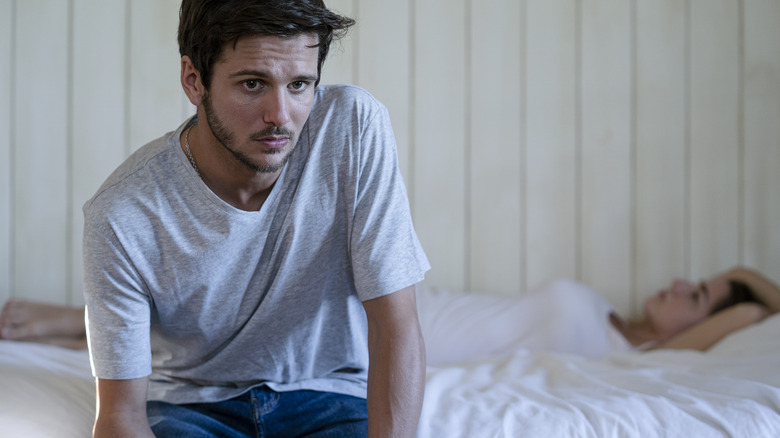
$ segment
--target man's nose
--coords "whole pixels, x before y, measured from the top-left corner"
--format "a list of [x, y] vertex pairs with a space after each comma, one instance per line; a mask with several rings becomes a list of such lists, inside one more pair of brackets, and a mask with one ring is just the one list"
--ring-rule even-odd
[[265, 123], [275, 126], [284, 126], [290, 121], [289, 104], [287, 100], [289, 97], [285, 90], [280, 89], [269, 93], [263, 103], [263, 119]]

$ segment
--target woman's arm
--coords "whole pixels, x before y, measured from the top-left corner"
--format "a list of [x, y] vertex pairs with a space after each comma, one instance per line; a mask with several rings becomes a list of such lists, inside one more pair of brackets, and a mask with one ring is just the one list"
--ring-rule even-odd
[[767, 278], [756, 271], [743, 267], [735, 267], [715, 277], [727, 280], [742, 282], [752, 290], [755, 296], [763, 305], [756, 303], [743, 303], [735, 305], [716, 313], [682, 333], [660, 344], [654, 348], [691, 349], [705, 351], [734, 331], [747, 327], [762, 320], [770, 314], [780, 312], [780, 288]]
[[754, 270], [743, 267], [735, 267], [724, 273], [719, 275], [719, 277], [744, 283], [753, 290], [755, 297], [762, 302], [771, 313], [775, 313], [780, 312], [780, 288], [766, 277]]
[[654, 349], [689, 349], [705, 351], [734, 331], [744, 328], [760, 321], [770, 314], [766, 307], [756, 303], [740, 303], [712, 315], [689, 329], [654, 347]]

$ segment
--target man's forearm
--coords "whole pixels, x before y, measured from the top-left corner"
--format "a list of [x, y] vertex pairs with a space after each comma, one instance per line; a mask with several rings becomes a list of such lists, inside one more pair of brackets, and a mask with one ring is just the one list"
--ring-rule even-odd
[[394, 293], [364, 302], [368, 324], [369, 371], [368, 376], [368, 415], [369, 437], [414, 437], [422, 408], [425, 380], [425, 350], [416, 308], [415, 286], [410, 286]]
[[375, 339], [370, 348], [370, 362], [368, 388], [369, 437], [415, 437], [423, 401], [425, 378], [425, 348], [418, 326], [407, 329], [408, 333], [398, 337], [388, 336], [388, 339]]
[[118, 438], [128, 437], [137, 438], [154, 438], [148, 421], [146, 407], [148, 377], [135, 379], [119, 380], [97, 379], [97, 408], [96, 419], [93, 431], [93, 438], [101, 438], [105, 437]]

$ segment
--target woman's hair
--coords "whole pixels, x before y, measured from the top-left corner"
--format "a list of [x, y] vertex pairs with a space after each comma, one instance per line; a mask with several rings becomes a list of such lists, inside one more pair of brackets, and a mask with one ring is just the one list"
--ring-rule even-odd
[[744, 283], [733, 280], [729, 280], [729, 293], [725, 299], [724, 299], [713, 309], [712, 314], [716, 313], [737, 304], [747, 302], [751, 302], [761, 304], [765, 304], [756, 298], [751, 288]]
[[307, 33], [312, 33], [318, 36], [318, 83], [324, 61], [327, 55], [331, 42], [344, 36], [355, 21], [329, 11], [322, 0], [183, 0], [181, 5], [178, 38], [180, 56], [190, 56], [195, 68], [200, 72], [203, 85], [209, 90], [213, 67], [220, 58], [227, 44], [235, 45], [241, 37], [260, 35], [287, 38]]

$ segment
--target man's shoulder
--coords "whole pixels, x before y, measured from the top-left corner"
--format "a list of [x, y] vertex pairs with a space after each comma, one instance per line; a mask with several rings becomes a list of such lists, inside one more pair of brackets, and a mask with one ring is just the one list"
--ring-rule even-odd
[[143, 187], [148, 186], [150, 182], [154, 180], [154, 174], [158, 172], [155, 168], [161, 165], [160, 161], [171, 159], [165, 155], [172, 155], [171, 138], [176, 132], [170, 132], [146, 144], [135, 151], [109, 175], [91, 199], [85, 203], [83, 209], [86, 216], [92, 213], [109, 210], [124, 202], [129, 201], [143, 192]]
[[378, 102], [368, 91], [358, 86], [347, 84], [327, 84], [327, 85], [318, 85], [316, 92], [320, 101], [331, 101], [335, 100], [352, 101]]
[[336, 85], [321, 85], [317, 88], [315, 101], [313, 109], [313, 113], [327, 113], [334, 110], [339, 111], [349, 110], [361, 114], [372, 114], [380, 110], [384, 110], [384, 105], [366, 90], [354, 85], [338, 84]]

